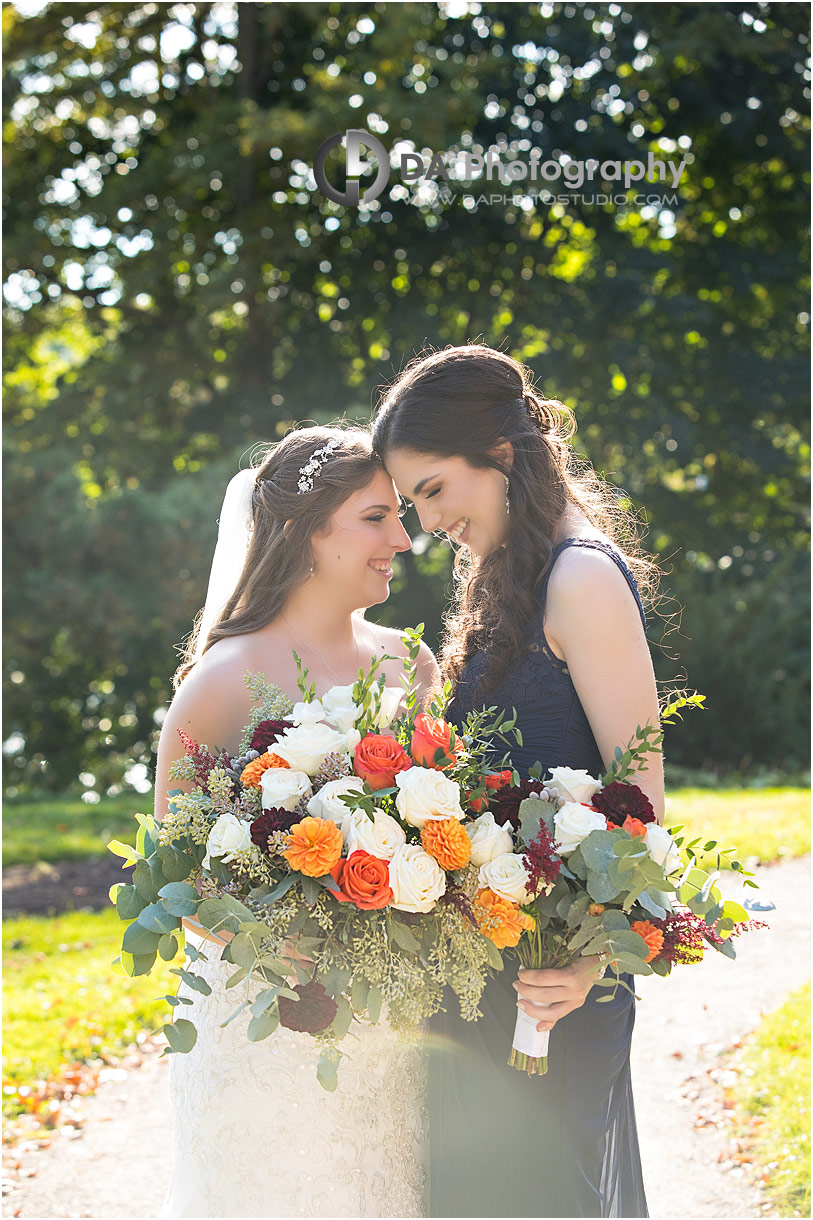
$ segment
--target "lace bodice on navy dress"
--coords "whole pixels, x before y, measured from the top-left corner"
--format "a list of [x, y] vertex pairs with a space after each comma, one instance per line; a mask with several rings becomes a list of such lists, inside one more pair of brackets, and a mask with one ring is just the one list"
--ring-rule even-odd
[[[629, 1055], [635, 1006], [631, 993], [622, 989], [608, 1002], [597, 1002], [605, 993], [594, 987], [583, 1005], [558, 1021], [551, 1032], [548, 1075], [531, 1078], [506, 1066], [516, 1017], [516, 962], [508, 961], [504, 970], [487, 984], [481, 1004], [483, 1019], [473, 1023], [461, 1020], [452, 996], [430, 1024], [433, 1050], [430, 1059], [430, 1216], [437, 1217], [647, 1217], [630, 1078]], [[598, 778], [606, 769], [565, 663], [552, 654], [544, 633], [544, 605], [550, 571], [562, 551], [571, 546], [590, 547], [609, 555], [625, 575], [645, 625], [644, 611], [634, 578], [621, 554], [604, 540], [571, 538], [557, 545], [538, 592], [539, 610], [529, 625], [527, 651], [484, 698], [474, 690], [487, 659], [476, 653], [467, 664], [445, 716], [458, 726], [469, 711], [492, 705], [515, 710], [524, 745], [508, 751], [523, 778], [536, 760], [547, 770], [558, 765], [584, 768]]]
[[543, 775], [550, 767], [563, 766], [586, 769], [596, 777], [605, 770], [598, 747], [565, 663], [551, 651], [544, 633], [544, 607], [549, 579], [554, 563], [564, 549], [576, 546], [599, 550], [611, 557], [623, 573], [637, 602], [644, 629], [646, 625], [645, 612], [634, 577], [620, 553], [607, 541], [589, 538], [567, 538], [557, 545], [537, 593], [539, 608], [529, 627], [526, 653], [510, 667], [497, 686], [482, 696], [475, 690], [488, 662], [485, 655], [477, 652], [467, 663], [446, 713], [446, 719], [459, 725], [468, 713], [485, 705], [517, 710], [517, 727], [521, 730], [524, 746], [511, 748], [511, 758], [521, 775], [525, 776], [530, 766], [538, 760], [543, 766]]

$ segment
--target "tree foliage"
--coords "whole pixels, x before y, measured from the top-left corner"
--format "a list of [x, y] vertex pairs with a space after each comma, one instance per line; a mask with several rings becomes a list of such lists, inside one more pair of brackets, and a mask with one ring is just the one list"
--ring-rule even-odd
[[[111, 776], [124, 758], [147, 757], [153, 709], [167, 700], [172, 651], [202, 599], [217, 507], [227, 473], [245, 450], [303, 420], [368, 415], [375, 392], [417, 350], [482, 336], [530, 364], [541, 387], [575, 407], [584, 454], [647, 511], [650, 546], [673, 570], [668, 582], [685, 605], [683, 634], [698, 630], [687, 593], [716, 572], [735, 601], [748, 598], [806, 546], [809, 125], [808, 12], [798, 4], [241, 4], [50, 4], [32, 16], [4, 7], [5, 252], [8, 546], [7, 731], [22, 735], [19, 774], [63, 785], [81, 766]], [[543, 157], [687, 161], [678, 190], [657, 184], [659, 202], [641, 205], [616, 182], [604, 186], [626, 202], [597, 203], [588, 184], [567, 206], [546, 204], [497, 183], [401, 183], [396, 161], [387, 191], [365, 209], [342, 208], [319, 193], [310, 168], [327, 135], [363, 126], [390, 147], [430, 152], [499, 146], [505, 159], [539, 148]], [[448, 569], [447, 554], [431, 544], [415, 557], [383, 613], [389, 621], [440, 620]], [[749, 743], [722, 732], [718, 761], [765, 760], [756, 726]], [[710, 645], [721, 684], [733, 661], [720, 655], [723, 624]], [[496, 190], [501, 202], [471, 202]]]

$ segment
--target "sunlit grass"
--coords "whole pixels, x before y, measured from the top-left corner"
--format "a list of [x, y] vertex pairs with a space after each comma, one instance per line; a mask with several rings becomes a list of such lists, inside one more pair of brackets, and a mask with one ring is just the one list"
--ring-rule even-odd
[[86, 804], [80, 799], [61, 798], [28, 800], [7, 800], [4, 805], [3, 824], [3, 866], [40, 861], [52, 862], [68, 858], [86, 858], [106, 855], [106, 844], [111, 838], [135, 840], [134, 812], [152, 812], [152, 796], [132, 793], [102, 800], [97, 804]]
[[[667, 826], [684, 825], [687, 839], [701, 836], [704, 842], [716, 840], [721, 848], [736, 846], [735, 857], [742, 862], [749, 860], [766, 863], [803, 856], [810, 852], [810, 791], [803, 788], [788, 788], [715, 790], [695, 788], [671, 790], [667, 794], [666, 817]], [[704, 858], [707, 864], [712, 864], [715, 858], [710, 854]]]
[[765, 1017], [758, 1028], [746, 1041], [737, 1058], [738, 1081], [733, 1090], [736, 1124], [758, 1166], [765, 1190], [783, 1216], [810, 1216], [810, 1035], [810, 984], [792, 994], [779, 1009]]
[[113, 909], [95, 913], [74, 912], [54, 917], [22, 917], [3, 921], [4, 1062], [4, 1109], [12, 1113], [22, 1108], [18, 1089], [56, 1074], [72, 1062], [112, 1061], [128, 1046], [135, 1042], [140, 1029], [160, 1029], [169, 1010], [161, 996], [176, 989], [177, 977], [169, 974], [170, 964], [158, 959], [151, 975], [131, 979], [112, 974], [111, 963], [118, 953], [124, 926]]

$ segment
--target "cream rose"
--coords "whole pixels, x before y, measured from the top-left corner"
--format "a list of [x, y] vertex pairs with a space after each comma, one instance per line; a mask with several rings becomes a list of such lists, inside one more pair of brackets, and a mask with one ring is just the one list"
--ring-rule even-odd
[[569, 802], [562, 806], [554, 816], [555, 836], [559, 856], [566, 856], [572, 853], [575, 849], [594, 829], [606, 829], [606, 819], [604, 815], [584, 804], [576, 802]]
[[219, 857], [227, 864], [234, 853], [251, 847], [250, 823], [241, 820], [231, 813], [220, 815], [210, 830], [206, 845], [206, 854], [202, 863], [204, 868], [211, 868], [211, 857]]
[[416, 913], [427, 913], [433, 909], [438, 899], [445, 893], [446, 883], [445, 874], [433, 857], [417, 844], [407, 844], [397, 848], [389, 864], [389, 878], [394, 897], [391, 905], [396, 909]]
[[363, 792], [363, 781], [355, 776], [346, 776], [326, 783], [312, 796], [307, 805], [307, 810], [311, 815], [325, 819], [334, 820], [340, 827], [350, 812], [350, 807], [340, 799], [342, 795]]
[[321, 700], [316, 699], [310, 702], [297, 702], [290, 713], [285, 718], [291, 720], [297, 725], [310, 724], [325, 720], [325, 715]]
[[512, 851], [513, 844], [510, 823], [506, 822], [502, 827], [497, 825], [493, 814], [489, 811], [482, 814], [465, 827], [472, 844], [471, 863], [479, 867], [501, 855]]
[[497, 856], [482, 865], [479, 870], [479, 882], [482, 887], [488, 887], [500, 897], [520, 905], [527, 903], [531, 897], [527, 888], [529, 879], [521, 856], [508, 852]]
[[681, 867], [681, 859], [676, 845], [669, 831], [664, 827], [656, 823], [651, 823], [647, 825], [644, 841], [652, 858], [664, 868], [664, 872], [667, 876]]
[[277, 767], [268, 769], [261, 775], [262, 808], [283, 808], [289, 811], [294, 810], [301, 800], [311, 795], [312, 791], [309, 776], [303, 771]]
[[344, 753], [346, 749], [346, 736], [322, 722], [303, 724], [291, 729], [287, 729], [273, 745], [273, 752], [286, 761], [290, 767], [305, 772], [310, 776], [314, 776], [330, 752]]
[[601, 789], [602, 785], [600, 781], [593, 778], [586, 770], [560, 766], [551, 769], [549, 779], [545, 781], [546, 787], [553, 790], [557, 796], [567, 802], [588, 803], [594, 794]]
[[406, 843], [406, 835], [398, 821], [380, 809], [375, 809], [373, 821], [363, 809], [355, 809], [347, 817], [342, 827], [348, 858], [355, 850], [363, 850], [380, 859], [391, 860], [398, 849]]
[[399, 789], [396, 799], [396, 806], [401, 817], [409, 824], [420, 829], [429, 821], [450, 818], [461, 820], [466, 816], [461, 806], [459, 786], [439, 770], [414, 766], [395, 775], [395, 782]]

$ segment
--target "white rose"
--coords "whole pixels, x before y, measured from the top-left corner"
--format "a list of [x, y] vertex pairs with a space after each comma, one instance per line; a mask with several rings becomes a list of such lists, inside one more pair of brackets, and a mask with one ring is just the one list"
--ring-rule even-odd
[[404, 692], [401, 687], [384, 687], [381, 693], [381, 699], [379, 713], [374, 727], [380, 732], [387, 728], [398, 715]]
[[652, 858], [664, 868], [664, 872], [667, 876], [681, 867], [681, 859], [676, 845], [669, 831], [664, 827], [656, 823], [651, 823], [647, 825], [644, 841]]
[[350, 811], [350, 807], [340, 799], [342, 795], [353, 793], [361, 793], [363, 789], [363, 781], [355, 776], [348, 776], [327, 782], [310, 799], [307, 806], [308, 813], [317, 817], [332, 820], [341, 826]]
[[488, 887], [499, 896], [509, 901], [523, 905], [531, 899], [527, 887], [529, 878], [521, 856], [509, 852], [499, 855], [482, 865], [479, 870], [479, 882], [482, 887]]
[[361, 732], [357, 729], [351, 728], [344, 734], [345, 740], [345, 749], [347, 753], [354, 754], [357, 746], [361, 740]]
[[380, 809], [374, 810], [374, 820], [371, 820], [363, 809], [355, 809], [348, 815], [342, 827], [348, 858], [353, 851], [362, 850], [380, 859], [391, 860], [397, 850], [406, 843], [406, 835], [398, 821]]
[[297, 725], [308, 724], [323, 721], [325, 717], [324, 709], [321, 700], [316, 699], [310, 702], [297, 702], [290, 713], [285, 718], [291, 720]]
[[312, 791], [309, 777], [304, 771], [285, 768], [269, 768], [261, 775], [262, 804], [263, 808], [283, 808], [292, 812], [303, 798], [311, 795]]
[[351, 700], [353, 686], [337, 686], [332, 688], [322, 697], [321, 702], [324, 709], [324, 718], [339, 731], [346, 734], [350, 731], [361, 714], [361, 708]]
[[604, 815], [584, 804], [576, 802], [569, 802], [562, 806], [554, 816], [555, 836], [559, 856], [567, 856], [595, 829], [606, 829], [606, 819]]
[[594, 794], [601, 789], [602, 785], [600, 781], [593, 778], [586, 770], [562, 766], [551, 769], [549, 779], [545, 781], [546, 786], [554, 791], [556, 795], [567, 802], [588, 803]]
[[273, 752], [286, 761], [290, 767], [303, 771], [312, 776], [316, 774], [328, 754], [333, 752], [344, 753], [346, 749], [346, 736], [322, 722], [304, 724], [285, 731], [274, 744]]
[[401, 817], [409, 824], [420, 829], [429, 821], [452, 817], [462, 821], [465, 815], [461, 806], [459, 786], [438, 770], [415, 766], [395, 774], [395, 782], [399, 789], [396, 799], [396, 806]]
[[224, 863], [228, 863], [232, 858], [234, 852], [246, 849], [251, 847], [250, 823], [238, 819], [235, 815], [229, 813], [220, 815], [212, 827], [207, 838], [206, 853], [202, 863], [204, 868], [211, 868], [211, 856], [221, 857]]
[[445, 875], [435, 859], [418, 844], [407, 844], [397, 848], [389, 864], [389, 878], [394, 897], [391, 905], [396, 909], [416, 913], [427, 913], [433, 909], [438, 899], [445, 893], [446, 883]]
[[478, 867], [499, 856], [512, 850], [513, 844], [510, 822], [507, 822], [501, 827], [496, 824], [493, 813], [485, 812], [465, 827], [472, 843], [471, 862]]

